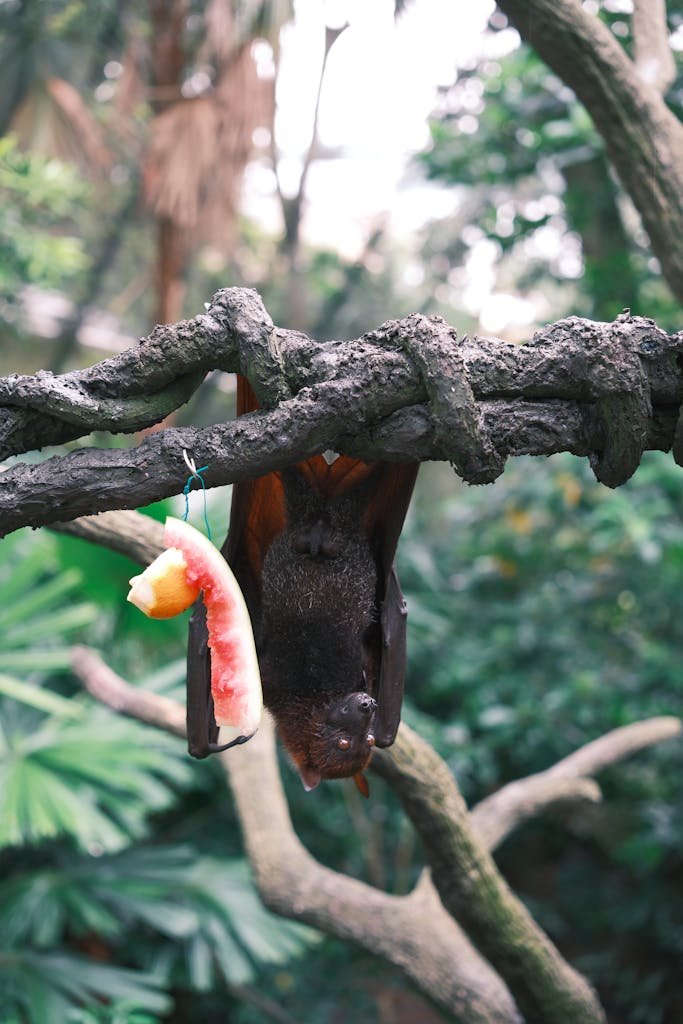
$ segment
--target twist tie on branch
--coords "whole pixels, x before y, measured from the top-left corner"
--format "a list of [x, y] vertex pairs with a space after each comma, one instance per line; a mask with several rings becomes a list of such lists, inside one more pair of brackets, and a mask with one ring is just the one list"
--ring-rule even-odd
[[652, 408], [649, 379], [640, 356], [648, 351], [642, 338], [635, 338], [632, 331], [622, 329], [632, 318], [629, 310], [625, 310], [616, 320], [609, 333], [608, 358], [611, 351], [619, 376], [619, 391], [599, 398], [596, 403], [598, 414], [603, 424], [605, 439], [602, 450], [591, 454], [590, 463], [597, 480], [611, 488], [619, 487], [630, 478], [639, 466], [646, 444], [649, 421], [652, 415]]
[[187, 522], [189, 514], [189, 494], [191, 490], [193, 480], [198, 481], [202, 487], [203, 497], [203, 512], [207, 536], [211, 541], [211, 531], [208, 519], [207, 508], [206, 484], [201, 474], [208, 469], [208, 465], [197, 469], [194, 458], [190, 458], [187, 453], [186, 449], [183, 449], [183, 459], [188, 468], [190, 473], [182, 493], [185, 499], [185, 509], [183, 519]]
[[439, 316], [426, 317], [418, 314], [409, 317], [411, 333], [409, 337], [401, 336], [397, 339], [416, 367], [427, 392], [437, 440], [442, 448], [444, 457], [450, 461], [458, 475], [468, 483], [477, 484], [491, 483], [503, 472], [505, 459], [492, 445], [470, 383], [467, 365], [461, 353], [455, 330]]

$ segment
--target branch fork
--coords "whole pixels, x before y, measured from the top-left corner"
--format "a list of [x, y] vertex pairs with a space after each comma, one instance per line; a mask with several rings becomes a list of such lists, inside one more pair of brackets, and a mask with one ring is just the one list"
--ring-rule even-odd
[[[233, 791], [256, 884], [265, 903], [276, 911], [361, 945], [398, 966], [423, 991], [449, 1013], [469, 1024], [564, 1024], [604, 1024], [604, 1015], [590, 986], [567, 964], [500, 876], [489, 854], [521, 822], [546, 810], [582, 800], [597, 801], [601, 792], [591, 775], [652, 744], [681, 735], [681, 720], [662, 717], [618, 729], [578, 750], [547, 771], [515, 781], [468, 812], [451, 773], [436, 752], [404, 724], [392, 748], [376, 752], [372, 764], [397, 793], [423, 843], [429, 868], [409, 895], [396, 897], [324, 867], [303, 847], [292, 826], [278, 769], [272, 725], [267, 721], [248, 745], [220, 756]], [[144, 692], [120, 679], [91, 650], [75, 648], [72, 668], [93, 696], [119, 711], [181, 736], [184, 731], [184, 709], [178, 704]], [[62, 525], [62, 530], [125, 552], [145, 564], [157, 555], [162, 546], [162, 525], [138, 513], [118, 511]]]

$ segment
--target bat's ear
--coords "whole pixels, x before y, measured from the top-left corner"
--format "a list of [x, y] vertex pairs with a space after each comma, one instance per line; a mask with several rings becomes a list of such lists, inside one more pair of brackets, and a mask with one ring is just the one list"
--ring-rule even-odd
[[359, 772], [353, 776], [355, 784], [360, 792], [365, 798], [369, 798], [370, 792], [369, 784], [366, 778], [362, 772]]
[[319, 772], [297, 763], [296, 767], [301, 779], [304, 789], [309, 792], [318, 786], [321, 781], [321, 775]]

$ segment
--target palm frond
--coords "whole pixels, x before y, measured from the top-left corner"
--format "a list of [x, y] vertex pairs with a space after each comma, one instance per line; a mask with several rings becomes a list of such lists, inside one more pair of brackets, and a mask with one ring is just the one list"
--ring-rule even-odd
[[[280, 964], [299, 954], [318, 938], [313, 930], [276, 918], [261, 905], [244, 860], [219, 860], [201, 855], [190, 846], [137, 847], [112, 856], [69, 858], [62, 866], [36, 869], [0, 883], [0, 950], [27, 946], [40, 949], [57, 944], [67, 934], [79, 939], [95, 935], [112, 948], [130, 944], [126, 936], [156, 933], [168, 942], [163, 959], [166, 979], [203, 990], [219, 979], [235, 985], [253, 981], [257, 964]], [[158, 939], [152, 944], [159, 950]]]
[[60, 717], [82, 719], [85, 713], [83, 706], [48, 689], [28, 683], [0, 673], [0, 694], [28, 705], [33, 708]]
[[[258, 125], [271, 126], [274, 106], [273, 83], [259, 78], [250, 46], [246, 44], [235, 50], [233, 43], [231, 55], [219, 68], [214, 90], [204, 95], [190, 99], [183, 99], [168, 107], [154, 119], [151, 130], [151, 139], [144, 168], [144, 191], [148, 203], [157, 215], [170, 218], [177, 226], [216, 244], [229, 248], [236, 214], [237, 199], [245, 167], [253, 149], [253, 132]], [[218, 2], [214, 7], [214, 19], [226, 29], [225, 12]], [[218, 45], [219, 30], [214, 26], [214, 45]], [[229, 42], [223, 42], [221, 52], [229, 53]]]
[[36, 78], [11, 120], [10, 128], [23, 148], [78, 165], [86, 173], [92, 175], [103, 174], [111, 165], [111, 156], [105, 144], [99, 126], [90, 113], [78, 91], [62, 78], [51, 77], [44, 79]]
[[[180, 741], [132, 721], [124, 720], [80, 693], [70, 698], [56, 689], [50, 674], [71, 669], [71, 633], [92, 624], [100, 612], [94, 604], [80, 600], [81, 573], [59, 568], [54, 537], [18, 535], [4, 542], [0, 578], [4, 601], [0, 614], [0, 654], [3, 670], [0, 681], [0, 846], [19, 845], [68, 836], [84, 849], [119, 849], [146, 832], [149, 813], [168, 807], [176, 798], [176, 792], [194, 778]], [[169, 679], [179, 676], [177, 664], [170, 673]]]
[[0, 1019], [28, 1021], [32, 1024], [72, 1020], [77, 1009], [91, 1003], [103, 1000], [109, 1004], [110, 1019], [131, 1019], [134, 1012], [141, 1009], [156, 1015], [168, 1012], [172, 1004], [170, 997], [160, 989], [159, 983], [155, 978], [137, 971], [95, 963], [74, 955], [25, 951], [0, 952]]
[[220, 174], [220, 165], [217, 157], [218, 109], [215, 97], [211, 95], [175, 103], [154, 119], [151, 131], [151, 141], [144, 169], [144, 188], [147, 201], [157, 215], [170, 218], [177, 225], [188, 230], [194, 230], [198, 224], [200, 208], [207, 186], [212, 177]]
[[70, 836], [84, 849], [110, 850], [123, 848], [131, 838], [145, 834], [149, 814], [166, 808], [174, 801], [177, 789], [187, 785], [192, 778], [183, 747], [179, 741], [133, 722], [123, 720], [103, 709], [93, 709], [81, 722], [65, 725], [60, 719], [49, 718], [27, 735], [20, 726], [16, 731], [4, 727], [4, 752], [0, 746], [0, 846], [33, 843], [65, 835]]

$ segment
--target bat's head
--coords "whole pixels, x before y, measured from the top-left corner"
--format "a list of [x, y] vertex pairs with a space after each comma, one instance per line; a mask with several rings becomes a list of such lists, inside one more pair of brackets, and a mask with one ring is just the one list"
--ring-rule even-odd
[[366, 768], [371, 756], [375, 741], [372, 729], [372, 723], [377, 705], [375, 700], [365, 692], [357, 691], [335, 700], [318, 713], [306, 748], [293, 751], [295, 763], [305, 789], [312, 790], [324, 779], [334, 779], [358, 776]]

